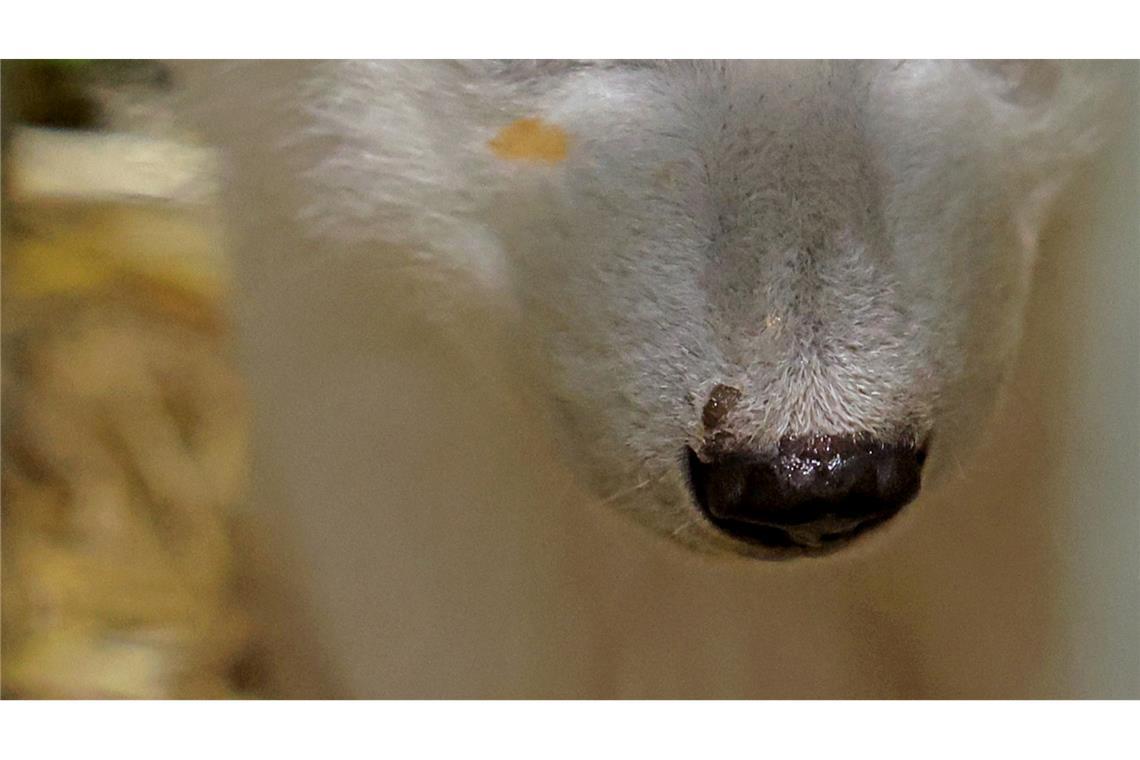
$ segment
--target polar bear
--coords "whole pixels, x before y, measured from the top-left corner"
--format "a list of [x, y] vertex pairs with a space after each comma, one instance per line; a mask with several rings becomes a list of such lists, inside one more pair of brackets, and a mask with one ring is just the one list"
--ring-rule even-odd
[[[779, 558], [828, 552], [888, 520], [917, 493], [923, 473], [934, 480], [969, 447], [998, 396], [1018, 337], [1036, 243], [1048, 207], [1073, 167], [1099, 144], [1111, 92], [1102, 66], [1054, 63], [973, 65], [965, 62], [381, 63], [340, 62], [305, 64], [288, 89], [261, 89], [256, 63], [215, 72], [213, 86], [250, 117], [230, 137], [274, 147], [273, 193], [293, 211], [297, 233], [326, 267], [373, 266], [431, 283], [430, 304], [459, 336], [475, 328], [500, 361], [532, 379], [528, 386], [553, 418], [569, 458], [598, 494], [655, 530], [700, 550]], [[269, 101], [275, 114], [255, 117], [259, 101]]]
[[[384, 62], [220, 63], [184, 71], [198, 124], [225, 157], [223, 209], [244, 295], [238, 317], [261, 326], [246, 348], [258, 370], [286, 378], [308, 372], [302, 344], [344, 345], [351, 356], [368, 350], [373, 323], [418, 314], [463, 359], [472, 384], [495, 388], [539, 420], [535, 441], [520, 433], [520, 447], [550, 445], [576, 485], [655, 532], [700, 553], [775, 560], [828, 555], [889, 530], [918, 492], [960, 472], [1001, 396], [1019, 340], [1037, 243], [1051, 205], [1077, 167], [1102, 145], [1112, 121], [1118, 67], [1082, 62]], [[354, 384], [326, 376], [330, 401], [307, 423], [325, 437], [375, 416], [366, 374]], [[353, 457], [370, 458], [357, 439], [351, 450], [308, 467], [334, 470]], [[464, 530], [463, 504], [450, 515], [432, 515], [436, 531]], [[259, 413], [306, 417], [303, 402]], [[354, 498], [367, 502], [376, 484], [360, 483]], [[351, 305], [329, 317], [327, 301]], [[293, 400], [315, 395], [312, 383]]]

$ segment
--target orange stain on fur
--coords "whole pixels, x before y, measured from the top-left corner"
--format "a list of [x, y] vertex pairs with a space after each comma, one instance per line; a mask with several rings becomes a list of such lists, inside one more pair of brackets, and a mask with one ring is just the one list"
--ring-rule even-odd
[[565, 160], [569, 141], [565, 132], [559, 127], [536, 118], [523, 118], [510, 123], [502, 129], [498, 133], [489, 143], [490, 149], [501, 158], [515, 160], [534, 161], [555, 164]]

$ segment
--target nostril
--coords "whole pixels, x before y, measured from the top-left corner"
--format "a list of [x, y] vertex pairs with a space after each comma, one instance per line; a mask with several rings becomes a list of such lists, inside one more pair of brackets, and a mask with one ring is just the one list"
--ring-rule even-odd
[[851, 537], [890, 518], [914, 498], [919, 489], [926, 448], [906, 443], [887, 443], [860, 436], [807, 436], [784, 438], [776, 451], [764, 456], [748, 452], [725, 453], [705, 463], [691, 449], [687, 452], [690, 482], [697, 504], [714, 525], [735, 536], [770, 546], [800, 545], [813, 547]]

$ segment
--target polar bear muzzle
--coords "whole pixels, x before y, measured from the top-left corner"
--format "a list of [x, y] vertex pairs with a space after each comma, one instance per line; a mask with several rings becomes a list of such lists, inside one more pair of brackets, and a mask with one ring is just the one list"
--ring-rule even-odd
[[702, 513], [719, 529], [738, 539], [770, 547], [797, 548], [813, 553], [835, 548], [889, 520], [917, 496], [921, 483], [921, 472], [926, 456], [926, 446], [907, 441], [889, 443], [863, 436], [821, 435], [785, 437], [769, 457], [743, 451], [720, 452], [705, 462], [690, 448], [687, 457], [691, 488]]

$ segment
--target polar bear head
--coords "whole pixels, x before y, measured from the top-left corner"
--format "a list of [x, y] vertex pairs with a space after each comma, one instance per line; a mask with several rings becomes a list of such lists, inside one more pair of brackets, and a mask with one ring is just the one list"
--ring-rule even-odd
[[260, 86], [257, 65], [239, 65], [209, 79], [233, 110], [272, 101], [245, 129], [276, 146], [282, 181], [295, 186], [296, 222], [324, 253], [371, 257], [427, 282], [431, 310], [481, 317], [451, 320], [454, 334], [493, 333], [496, 352], [552, 420], [568, 459], [603, 499], [660, 532], [700, 550], [773, 558], [828, 553], [890, 518], [968, 449], [992, 412], [1018, 342], [1037, 238], [1049, 206], [1078, 161], [1096, 149], [1112, 99], [1112, 67], [1082, 63], [852, 62], [381, 62], [295, 63], [290, 88]]

